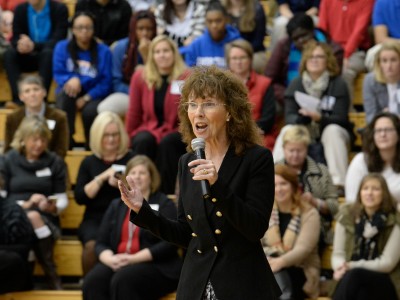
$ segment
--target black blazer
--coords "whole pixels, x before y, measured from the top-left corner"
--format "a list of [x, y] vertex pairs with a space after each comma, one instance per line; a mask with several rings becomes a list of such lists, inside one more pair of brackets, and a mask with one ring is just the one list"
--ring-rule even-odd
[[[158, 238], [149, 231], [145, 229], [141, 229], [139, 235], [140, 249], [148, 248], [152, 255], [153, 259], [152, 263], [156, 266], [163, 275], [173, 280], [178, 280], [182, 265], [182, 260], [178, 254], [177, 247]], [[97, 256], [103, 251], [109, 249], [116, 253], [121, 236], [121, 232], [123, 221], [129, 208], [119, 199], [114, 200], [107, 209], [100, 226], [95, 248]], [[176, 207], [174, 203], [163, 194], [159, 192], [151, 195], [148, 204], [155, 204], [159, 205], [158, 211], [168, 218], [176, 219]]]
[[140, 226], [144, 226], [165, 239], [187, 248], [187, 252], [182, 270], [177, 293], [177, 299], [193, 300], [201, 299], [208, 280], [212, 283], [216, 296], [219, 300], [268, 299], [277, 299], [280, 292], [261, 246], [260, 241], [267, 229], [274, 199], [274, 168], [272, 156], [269, 150], [258, 146], [247, 149], [245, 154], [241, 156], [236, 155], [233, 148], [229, 149], [223, 161], [218, 174], [219, 178], [211, 188], [212, 197], [208, 200], [203, 200], [199, 181], [193, 181], [187, 164], [196, 158], [194, 154], [188, 153], [181, 157], [179, 164], [180, 194], [177, 221], [168, 220], [152, 212], [145, 202], [138, 214], [131, 212], [131, 220]]

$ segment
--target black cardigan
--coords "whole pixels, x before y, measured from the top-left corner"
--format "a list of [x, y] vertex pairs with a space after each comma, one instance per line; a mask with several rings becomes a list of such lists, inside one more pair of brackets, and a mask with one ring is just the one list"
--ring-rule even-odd
[[[153, 259], [152, 263], [156, 266], [163, 275], [174, 280], [178, 280], [182, 265], [182, 261], [177, 252], [177, 247], [167, 242], [161, 240], [146, 229], [140, 229], [139, 233], [140, 249], [148, 248], [152, 255]], [[129, 208], [118, 198], [111, 203], [105, 214], [98, 232], [98, 236], [95, 249], [98, 256], [105, 250], [111, 250], [116, 254], [121, 236], [121, 231], [124, 219]], [[176, 207], [174, 203], [163, 194], [159, 192], [151, 195], [148, 201], [149, 204], [159, 204], [158, 212], [171, 219], [176, 219]]]

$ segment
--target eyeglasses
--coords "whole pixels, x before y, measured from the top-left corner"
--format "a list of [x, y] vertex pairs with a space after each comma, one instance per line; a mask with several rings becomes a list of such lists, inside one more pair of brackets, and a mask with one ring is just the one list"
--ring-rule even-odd
[[77, 31], [87, 31], [89, 32], [93, 31], [94, 27], [93, 29], [93, 26], [74, 26], [73, 29]]
[[388, 127], [384, 128], [377, 128], [373, 130], [373, 132], [375, 135], [379, 135], [383, 133], [386, 134], [391, 133], [396, 130], [395, 128], [391, 127]]
[[193, 112], [197, 111], [198, 108], [201, 107], [203, 111], [211, 111], [215, 110], [218, 106], [223, 106], [227, 104], [212, 102], [205, 102], [201, 103], [191, 102], [187, 102], [183, 104], [185, 111], [189, 112]]
[[326, 59], [326, 56], [324, 55], [312, 55], [307, 59], [311, 60], [313, 59], [318, 60], [322, 60]]
[[247, 56], [243, 56], [239, 57], [230, 57], [229, 59], [230, 61], [241, 62], [248, 60], [250, 58]]
[[119, 132], [116, 132], [112, 133], [105, 133], [103, 134], [103, 138], [117, 138], [121, 135], [120, 134]]

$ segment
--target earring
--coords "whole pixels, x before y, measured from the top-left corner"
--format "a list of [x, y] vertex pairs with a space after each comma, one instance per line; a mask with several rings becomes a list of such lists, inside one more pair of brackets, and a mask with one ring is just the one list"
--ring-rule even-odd
[[230, 118], [227, 118], [226, 121], [229, 122], [230, 120]]

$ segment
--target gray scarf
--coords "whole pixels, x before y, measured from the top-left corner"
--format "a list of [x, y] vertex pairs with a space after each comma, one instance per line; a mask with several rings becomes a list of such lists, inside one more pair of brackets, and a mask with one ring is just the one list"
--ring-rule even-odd
[[330, 75], [328, 71], [324, 71], [318, 79], [314, 81], [310, 76], [306, 70], [302, 74], [302, 83], [306, 93], [319, 99], [321, 99], [323, 93], [327, 88], [329, 84]]

